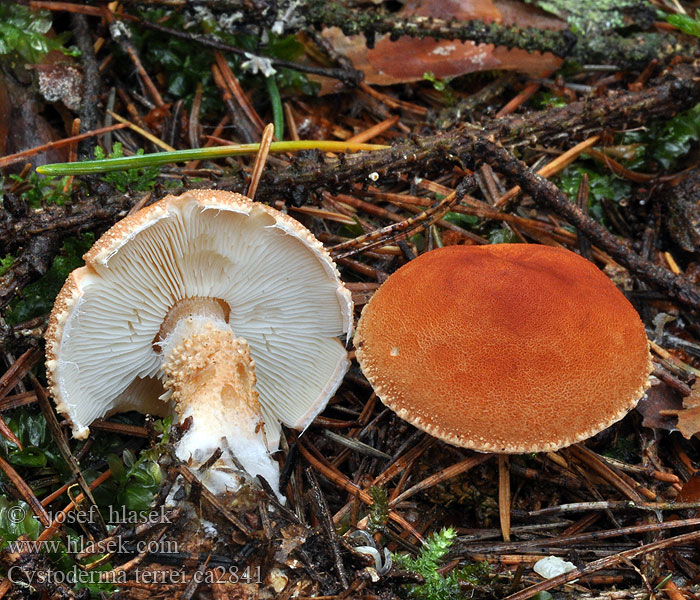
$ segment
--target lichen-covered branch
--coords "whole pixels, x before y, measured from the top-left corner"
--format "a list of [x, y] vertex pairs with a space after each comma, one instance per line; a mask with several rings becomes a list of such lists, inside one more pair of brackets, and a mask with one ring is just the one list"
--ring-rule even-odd
[[99, 202], [92, 197], [73, 204], [59, 205], [52, 205], [38, 211], [33, 211], [19, 218], [11, 218], [6, 212], [0, 220], [0, 254], [13, 253], [29, 244], [37, 236], [41, 236], [54, 232], [62, 237], [109, 226], [125, 215], [138, 199], [128, 195], [121, 194], [110, 197], [106, 202]]
[[[653, 21], [653, 10], [644, 10], [632, 2], [622, 2], [619, 10], [601, 8], [600, 2], [566, 15], [573, 24], [572, 29], [557, 31], [535, 28], [522, 28], [474, 19], [467, 21], [451, 20], [415, 15], [397, 15], [375, 7], [359, 10], [340, 1], [308, 0], [283, 6], [279, 3], [273, 11], [264, 3], [259, 4], [235, 0], [218, 0], [187, 14], [194, 21], [215, 21], [228, 33], [261, 33], [265, 29], [278, 33], [294, 33], [298, 31], [337, 26], [347, 35], [364, 34], [368, 46], [372, 47], [377, 36], [388, 35], [392, 40], [404, 36], [465, 41], [521, 49], [531, 52], [546, 52], [582, 63], [614, 64], [623, 68], [642, 69], [654, 58], [663, 62], [679, 54], [694, 56], [698, 51], [696, 46], [683, 44], [676, 36], [657, 32], [620, 34], [614, 30], [633, 24], [642, 31], [649, 28]], [[331, 76], [353, 82], [353, 71], [335, 70]], [[220, 46], [222, 42], [198, 35], [203, 44]], [[163, 26], [141, 21], [142, 26], [163, 31]], [[295, 65], [296, 70], [307, 70], [307, 66]], [[173, 35], [192, 36], [184, 31]], [[241, 52], [238, 48], [228, 51]]]
[[582, 63], [594, 63], [613, 64], [627, 68], [643, 68], [651, 59], [666, 60], [678, 54], [697, 54], [697, 48], [684, 46], [675, 36], [655, 33], [640, 33], [626, 37], [613, 32], [593, 33], [578, 35], [570, 30], [556, 31], [533, 28], [521, 28], [476, 20], [467, 21], [447, 20], [421, 16], [397, 16], [376, 11], [354, 11], [337, 2], [314, 1], [309, 2], [306, 18], [313, 26], [337, 26], [347, 35], [364, 34], [369, 47], [373, 46], [375, 38], [380, 35], [389, 35], [392, 40], [403, 36], [466, 41], [521, 49], [531, 52], [547, 52]]
[[616, 65], [622, 68], [635, 69], [642, 69], [653, 60], [658, 60], [663, 63], [678, 55], [684, 55], [693, 57], [698, 55], [698, 46], [685, 46], [674, 35], [654, 33], [637, 33], [627, 37], [613, 33], [584, 36], [577, 36], [578, 42], [569, 57], [579, 63]]
[[352, 10], [337, 2], [310, 2], [306, 16], [307, 20], [315, 26], [337, 26], [347, 35], [365, 34], [369, 48], [373, 46], [375, 36], [388, 34], [394, 40], [402, 36], [455, 40], [469, 40], [482, 44], [491, 44], [513, 48], [520, 48], [530, 51], [550, 52], [558, 56], [567, 57], [577, 42], [576, 36], [568, 30], [562, 32], [533, 28], [521, 28], [476, 20], [466, 21], [447, 20], [421, 16], [398, 17], [377, 11], [360, 11]]

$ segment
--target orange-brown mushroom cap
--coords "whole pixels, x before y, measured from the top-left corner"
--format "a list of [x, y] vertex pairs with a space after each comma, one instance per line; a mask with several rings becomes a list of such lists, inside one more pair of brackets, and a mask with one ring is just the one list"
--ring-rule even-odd
[[482, 451], [516, 453], [551, 451], [588, 438], [622, 418], [645, 392], [651, 363], [644, 327], [634, 308], [609, 279], [590, 262], [567, 250], [535, 245], [503, 244], [488, 246], [452, 246], [428, 252], [399, 269], [379, 289], [363, 311], [354, 340], [362, 370], [383, 402], [408, 422], [452, 444]]

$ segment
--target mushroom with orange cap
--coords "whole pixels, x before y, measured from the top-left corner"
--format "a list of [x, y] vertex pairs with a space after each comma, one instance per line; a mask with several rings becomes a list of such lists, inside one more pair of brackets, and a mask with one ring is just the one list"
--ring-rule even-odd
[[483, 452], [518, 453], [553, 451], [588, 438], [622, 418], [644, 393], [652, 365], [644, 326], [632, 305], [607, 277], [591, 263], [569, 250], [536, 245], [503, 244], [486, 246], [451, 246], [425, 253], [393, 273], [364, 308], [355, 337], [358, 362], [380, 399], [406, 421], [449, 443]]
[[278, 448], [281, 424], [303, 430], [324, 407], [344, 377], [348, 362], [342, 336], [349, 335], [352, 325], [352, 302], [328, 253], [317, 239], [297, 221], [271, 208], [235, 193], [194, 189], [179, 196], [170, 196], [123, 219], [104, 234], [84, 257], [86, 265], [70, 274], [56, 301], [47, 330], [47, 373], [57, 409], [71, 420], [74, 437], [85, 438], [94, 419], [125, 410], [162, 413], [170, 405], [180, 422], [191, 417], [193, 422], [176, 446], [177, 456], [197, 467], [221, 447], [223, 456], [203, 476], [204, 484], [215, 493], [237, 490], [241, 481], [240, 466], [251, 475], [262, 475], [277, 492], [279, 468], [268, 452]]

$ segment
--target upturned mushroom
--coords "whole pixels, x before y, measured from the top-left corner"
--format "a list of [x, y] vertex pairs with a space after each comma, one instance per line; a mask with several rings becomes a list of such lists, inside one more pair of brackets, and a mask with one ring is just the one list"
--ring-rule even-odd
[[75, 438], [85, 438], [94, 419], [129, 409], [164, 414], [170, 409], [181, 422], [191, 417], [191, 424], [176, 447], [177, 456], [197, 469], [220, 447], [223, 456], [202, 476], [206, 486], [216, 494], [237, 490], [242, 480], [241, 467], [250, 475], [262, 475], [278, 493], [279, 467], [269, 454], [278, 448], [282, 424], [302, 431], [322, 409], [339, 385], [349, 365], [341, 336], [349, 336], [352, 326], [352, 302], [327, 251], [305, 227], [287, 215], [235, 193], [196, 189], [180, 196], [170, 196], [121, 220], [100, 238], [84, 257], [86, 265], [71, 273], [57, 298], [47, 329], [47, 375], [57, 409], [71, 421]]
[[453, 246], [431, 251], [406, 264], [387, 279], [364, 308], [355, 337], [358, 362], [380, 399], [402, 418], [446, 442], [484, 452], [519, 453], [554, 451], [592, 436], [622, 418], [644, 394], [652, 366], [645, 329], [635, 309], [609, 279], [590, 262], [567, 250], [537, 245], [505, 244], [486, 246]]

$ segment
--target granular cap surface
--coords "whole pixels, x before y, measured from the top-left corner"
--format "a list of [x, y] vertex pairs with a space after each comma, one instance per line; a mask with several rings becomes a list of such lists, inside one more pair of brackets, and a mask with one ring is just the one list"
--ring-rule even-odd
[[363, 310], [355, 339], [358, 361], [381, 400], [402, 418], [449, 443], [482, 451], [516, 453], [551, 451], [588, 438], [622, 418], [645, 392], [651, 361], [644, 327], [635, 309], [609, 279], [593, 264], [569, 250], [537, 245], [505, 244], [488, 246], [450, 246], [426, 253], [397, 270], [380, 288]]

